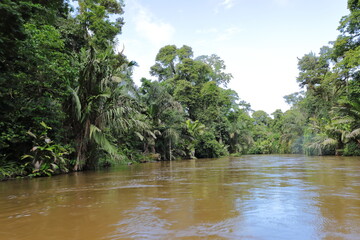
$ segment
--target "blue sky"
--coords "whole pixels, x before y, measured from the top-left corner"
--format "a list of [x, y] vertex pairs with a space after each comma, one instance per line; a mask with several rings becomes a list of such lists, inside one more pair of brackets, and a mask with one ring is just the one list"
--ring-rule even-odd
[[125, 46], [124, 54], [131, 60], [135, 60], [139, 65], [134, 72], [135, 84], [140, 85], [139, 81], [141, 77], [151, 78], [149, 74], [150, 67], [155, 63], [155, 57], [160, 48], [169, 44], [174, 44], [180, 47], [185, 44], [192, 47], [195, 56], [216, 54], [224, 60], [227, 67], [226, 71], [232, 73], [234, 77], [228, 87], [238, 92], [240, 98], [251, 104], [253, 110], [264, 110], [270, 114], [277, 109], [287, 110], [289, 106], [284, 102], [283, 96], [300, 90], [295, 80], [298, 73], [297, 66], [297, 58], [312, 51], [318, 53], [321, 47], [336, 39], [338, 33], [337, 28], [341, 17], [348, 14], [347, 5], [347, 0], [191, 0], [176, 1], [168, 0], [125, 0], [125, 12], [124, 16], [125, 23], [122, 34], [118, 37], [119, 50]]

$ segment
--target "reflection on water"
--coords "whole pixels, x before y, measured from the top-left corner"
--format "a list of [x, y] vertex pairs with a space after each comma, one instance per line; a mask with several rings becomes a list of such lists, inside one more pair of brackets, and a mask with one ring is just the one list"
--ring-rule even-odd
[[360, 239], [360, 158], [320, 157], [307, 157], [299, 155], [258, 155], [235, 158], [191, 160], [145, 164], [124, 167], [120, 169], [108, 171], [77, 173], [49, 178], [0, 182], [0, 239], [28, 240], [51, 239], [57, 240], [70, 239], [244, 239]]

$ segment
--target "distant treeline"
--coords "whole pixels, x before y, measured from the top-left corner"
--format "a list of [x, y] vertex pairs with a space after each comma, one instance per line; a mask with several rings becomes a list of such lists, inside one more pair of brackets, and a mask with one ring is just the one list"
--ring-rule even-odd
[[132, 69], [137, 66], [135, 61], [128, 60], [124, 54], [116, 51], [115, 39], [121, 32], [123, 24], [123, 2], [116, 0], [78, 0], [75, 9], [65, 0], [42, 1], [36, 0], [1, 0], [0, 8], [0, 179], [21, 176], [41, 176], [113, 165], [119, 163], [211, 157], [246, 154], [281, 153], [303, 153], [315, 155], [333, 154], [360, 155], [360, 79], [359, 72], [360, 50], [360, 2], [352, 0], [347, 4], [351, 14], [342, 18], [339, 26], [340, 36], [329, 46], [321, 48], [319, 55], [310, 53], [298, 60], [299, 74], [297, 80], [304, 91], [285, 96], [286, 101], [293, 107], [284, 113], [280, 110], [275, 111], [271, 117], [263, 111], [252, 111], [249, 104], [241, 100], [235, 91], [226, 88], [233, 75], [226, 73], [225, 62], [216, 55], [194, 57], [191, 47], [170, 45], [161, 48], [150, 71], [156, 82], [143, 78], [140, 88], [132, 81]]

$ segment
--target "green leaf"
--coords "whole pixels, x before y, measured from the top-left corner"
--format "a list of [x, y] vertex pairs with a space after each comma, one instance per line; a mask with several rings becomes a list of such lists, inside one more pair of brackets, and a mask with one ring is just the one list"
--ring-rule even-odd
[[69, 90], [72, 96], [72, 99], [75, 106], [74, 108], [75, 112], [76, 119], [79, 120], [81, 119], [81, 113], [82, 109], [80, 99], [78, 95], [78, 87], [76, 90], [72, 88], [69, 86], [68, 85], [68, 90]]
[[101, 148], [107, 152], [112, 155], [118, 155], [118, 152], [116, 147], [107, 139], [105, 134], [96, 126], [92, 124], [90, 126], [90, 138], [94, 140]]
[[31, 155], [23, 155], [21, 158], [21, 160], [28, 158], [33, 158], [31, 159], [35, 158]]
[[31, 136], [36, 139], [37, 138], [35, 134], [29, 131], [27, 131], [27, 134]]
[[49, 130], [53, 129], [52, 128], [46, 125], [46, 123], [42, 121], [40, 124], [46, 129]]
[[144, 140], [144, 136], [139, 133], [140, 132], [135, 132], [135, 133], [139, 138], [142, 142]]

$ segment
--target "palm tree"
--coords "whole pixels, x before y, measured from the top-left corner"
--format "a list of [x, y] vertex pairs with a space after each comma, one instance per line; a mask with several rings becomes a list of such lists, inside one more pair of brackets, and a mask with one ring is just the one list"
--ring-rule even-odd
[[144, 152], [155, 154], [157, 149], [159, 151], [163, 158], [171, 160], [173, 157], [172, 148], [178, 141], [180, 134], [179, 124], [183, 118], [183, 110], [180, 103], [174, 100], [172, 96], [167, 91], [165, 87], [158, 82], [152, 82], [142, 78], [142, 86], [141, 88], [143, 105], [146, 105], [146, 112], [149, 120], [152, 127], [150, 132], [145, 135], [146, 139], [146, 143], [144, 147]]
[[186, 142], [186, 146], [187, 154], [189, 158], [196, 158], [195, 155], [195, 151], [196, 151], [195, 147], [198, 141], [200, 136], [204, 133], [205, 129], [205, 125], [201, 123], [197, 120], [196, 121], [192, 121], [188, 119], [188, 120], [185, 121], [185, 124], [188, 135], [185, 142]]
[[76, 88], [68, 87], [72, 95], [72, 127], [75, 135], [76, 149], [76, 163], [74, 167], [75, 171], [80, 170], [86, 166], [91, 166], [90, 157], [97, 149], [89, 149], [89, 145], [94, 145], [116, 158], [120, 157], [119, 151], [112, 141], [110, 141], [111, 135], [107, 129], [127, 129], [136, 124], [140, 123], [131, 117], [137, 113], [136, 105], [134, 99], [126, 93], [126, 87], [121, 74], [123, 70], [124, 66], [129, 68], [133, 63], [126, 61], [125, 57], [120, 54], [116, 56], [110, 46], [105, 52], [97, 53], [93, 47], [86, 51], [82, 51], [81, 60], [81, 68]]
[[[174, 157], [172, 151], [173, 146], [179, 141], [180, 134], [178, 130], [172, 127], [168, 127], [163, 133], [164, 139], [165, 137], [165, 142], [167, 146], [164, 146], [168, 148], [168, 157], [167, 159], [171, 161]], [[166, 157], [166, 154], [165, 155]]]
[[305, 132], [304, 147], [304, 152], [308, 155], [322, 155], [332, 153], [338, 148], [339, 142], [336, 138], [336, 134], [331, 132], [333, 129], [329, 123], [324, 123], [323, 119], [313, 118], [309, 118], [310, 122]]
[[333, 118], [332, 122], [334, 126], [341, 136], [341, 140], [345, 143], [349, 141], [356, 141], [360, 148], [360, 99], [355, 98], [351, 101], [347, 98], [343, 98], [339, 100], [338, 106], [334, 107], [333, 111], [337, 116]]

